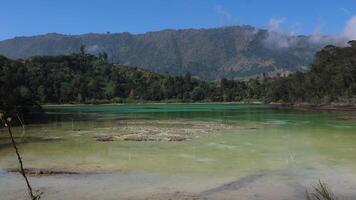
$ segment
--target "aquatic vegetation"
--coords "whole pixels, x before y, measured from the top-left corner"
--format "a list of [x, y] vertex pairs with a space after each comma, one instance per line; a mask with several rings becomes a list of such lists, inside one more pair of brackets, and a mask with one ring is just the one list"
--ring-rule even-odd
[[306, 199], [309, 200], [336, 200], [338, 199], [331, 191], [323, 181], [319, 180], [318, 185], [314, 187], [313, 192], [306, 192]]
[[94, 137], [96, 141], [105, 142], [113, 141], [117, 140], [130, 141], [149, 141], [172, 142], [176, 142], [185, 141], [203, 136], [214, 134], [219, 134], [223, 130], [235, 129], [240, 127], [235, 123], [230, 123], [228, 124], [220, 122], [209, 122], [199, 121], [179, 120], [174, 121], [166, 120], [162, 121], [156, 120], [124, 120], [119, 122], [117, 126], [110, 128], [98, 128], [107, 135], [97, 135]]

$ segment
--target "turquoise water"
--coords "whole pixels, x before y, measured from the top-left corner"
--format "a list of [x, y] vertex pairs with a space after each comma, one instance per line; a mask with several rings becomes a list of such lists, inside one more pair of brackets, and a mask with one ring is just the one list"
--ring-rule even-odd
[[[72, 106], [50, 106], [45, 108], [48, 115], [48, 122], [36, 123], [27, 126], [24, 133], [20, 127], [15, 130], [26, 167], [39, 168], [60, 169], [100, 173], [86, 178], [75, 183], [97, 182], [103, 185], [104, 199], [113, 199], [118, 195], [136, 199], [156, 194], [180, 192], [197, 195], [207, 194], [210, 199], [233, 199], [237, 195], [243, 199], [248, 199], [259, 194], [261, 199], [284, 199], [289, 196], [293, 199], [302, 198], [306, 187], [322, 178], [335, 187], [336, 192], [348, 197], [354, 195], [356, 172], [356, 121], [353, 113], [330, 112], [310, 112], [285, 109], [270, 105], [218, 104], [140, 104], [138, 105]], [[133, 130], [149, 129], [160, 132], [168, 130], [179, 133], [187, 129], [192, 136], [191, 140], [180, 142], [138, 142], [117, 140], [112, 142], [97, 142], [94, 137], [100, 135], [112, 135]], [[1, 176], [10, 182], [5, 184], [4, 179], [0, 179], [0, 193], [10, 198], [16, 198], [6, 188], [8, 184], [20, 190], [23, 181], [15, 175], [4, 172], [6, 169], [16, 167], [17, 163], [5, 132], [2, 129], [0, 139], [0, 167], [3, 171]], [[79, 187], [75, 190], [64, 186], [74, 184], [73, 177], [61, 176], [31, 178], [39, 185], [54, 185], [59, 190], [55, 193], [50, 189], [45, 189], [49, 199], [63, 199], [67, 194], [62, 190], [67, 190], [80, 199], [94, 198], [96, 194], [89, 190], [92, 186]], [[254, 177], [260, 175], [258, 181], [243, 184], [240, 189], [216, 192], [212, 194], [203, 192], [230, 182], [242, 180], [247, 177]], [[127, 182], [119, 189], [113, 189], [122, 184], [121, 179]], [[275, 188], [284, 188], [285, 192], [281, 193]], [[195, 135], [194, 131], [199, 131], [199, 135]]]

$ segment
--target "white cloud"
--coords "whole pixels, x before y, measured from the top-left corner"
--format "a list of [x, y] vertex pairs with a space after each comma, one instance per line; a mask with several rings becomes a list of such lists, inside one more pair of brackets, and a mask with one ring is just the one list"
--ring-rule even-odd
[[214, 12], [218, 15], [219, 19], [219, 25], [223, 26], [227, 26], [234, 25], [238, 24], [238, 19], [231, 14], [224, 6], [220, 5], [214, 5], [213, 10], [214, 8]]
[[301, 24], [298, 22], [293, 23], [295, 24], [290, 25], [288, 29], [289, 29], [290, 34], [295, 35], [296, 35], [300, 32], [301, 28]]
[[343, 13], [347, 15], [351, 15], [351, 11], [348, 9], [344, 7], [342, 7], [338, 9]]
[[215, 5], [214, 8], [215, 12], [222, 17], [226, 18], [227, 19], [231, 19], [232, 17], [232, 15], [221, 5]]
[[281, 29], [281, 25], [285, 22], [286, 18], [279, 18], [277, 19], [274, 18], [270, 19], [267, 26], [268, 30], [273, 31], [280, 31]]
[[[308, 41], [314, 44], [325, 45], [330, 44], [340, 46], [346, 45], [348, 41], [352, 40], [356, 40], [356, 15], [355, 15], [349, 19], [346, 24], [342, 32], [332, 35], [323, 35], [322, 31], [324, 24], [323, 20], [320, 19], [318, 24], [311, 35], [309, 35]], [[264, 41], [267, 46], [271, 48], [288, 48], [292, 47], [298, 43], [298, 38], [294, 37], [297, 33], [291, 29], [284, 29], [280, 26], [286, 21], [286, 18], [275, 19], [271, 18], [267, 24], [268, 35]]]
[[318, 43], [322, 42], [325, 38], [323, 34], [322, 35], [322, 30], [324, 26], [324, 23], [322, 19], [320, 19], [318, 24], [314, 29], [313, 33], [312, 34], [310, 37], [309, 41], [313, 43]]
[[347, 22], [342, 35], [347, 39], [350, 40], [355, 40], [356, 38], [356, 15], [354, 16], [350, 19], [347, 21], [349, 22]]
[[98, 45], [94, 44], [96, 45], [92, 45], [88, 47], [87, 46], [87, 51], [90, 53], [94, 53], [92, 54], [98, 53], [100, 49], [99, 45]]
[[[297, 35], [300, 29], [301, 29], [301, 25], [297, 22], [291, 25], [286, 27], [285, 25], [287, 18], [284, 17], [280, 18], [270, 18], [265, 27], [268, 31], [267, 36], [263, 41], [266, 46], [270, 48], [289, 48], [297, 45], [302, 38], [298, 38]], [[325, 25], [324, 21], [320, 17], [318, 24], [314, 29], [313, 33], [309, 35], [308, 42], [313, 44], [317, 44], [321, 46], [329, 44], [340, 46], [346, 45], [348, 41], [352, 40], [356, 40], [356, 15], [353, 15], [346, 23], [344, 29], [340, 32], [336, 34], [329, 35], [325, 35], [322, 31]], [[222, 18], [225, 20], [224, 25], [233, 25], [225, 22], [234, 21], [234, 16], [229, 13], [224, 7], [220, 5], [216, 5], [214, 8], [215, 12]], [[352, 12], [345, 8], [341, 8], [339, 9], [346, 13], [351, 13]]]
[[289, 30], [281, 28], [282, 24], [286, 21], [286, 18], [272, 18], [268, 21], [267, 25], [268, 35], [266, 39], [264, 41], [265, 45], [270, 48], [289, 48], [290, 46], [295, 44], [295, 38], [289, 36], [292, 36], [292, 34]]

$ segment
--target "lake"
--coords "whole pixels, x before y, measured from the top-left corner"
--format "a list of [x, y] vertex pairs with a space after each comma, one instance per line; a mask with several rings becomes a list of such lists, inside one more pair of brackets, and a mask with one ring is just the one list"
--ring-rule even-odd
[[[319, 179], [324, 180], [336, 194], [347, 199], [356, 199], [356, 118], [354, 113], [338, 112], [317, 112], [299, 111], [271, 105], [227, 104], [138, 104], [132, 105], [65, 106], [50, 106], [44, 107], [49, 120], [28, 124], [24, 129], [17, 126], [14, 130], [26, 168], [55, 170], [65, 172], [74, 172], [79, 174], [63, 174], [44, 176], [30, 176], [30, 181], [34, 188], [44, 192], [43, 199], [264, 199], [305, 199], [305, 191], [317, 183]], [[5, 129], [0, 129], [0, 199], [23, 199], [26, 195], [25, 183], [19, 174], [7, 171], [18, 166], [16, 158]]]

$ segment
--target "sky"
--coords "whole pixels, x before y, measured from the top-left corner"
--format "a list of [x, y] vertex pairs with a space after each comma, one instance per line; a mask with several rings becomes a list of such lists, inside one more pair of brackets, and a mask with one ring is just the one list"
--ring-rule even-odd
[[292, 34], [322, 34], [329, 35], [348, 34], [356, 37], [356, 0], [0, 0], [0, 40], [8, 39], [17, 36], [28, 36], [55, 32], [65, 34], [80, 34], [92, 32], [98, 33], [117, 32], [141, 33], [166, 29], [203, 28], [217, 27], [235, 25], [250, 25], [262, 28], [283, 30]]

